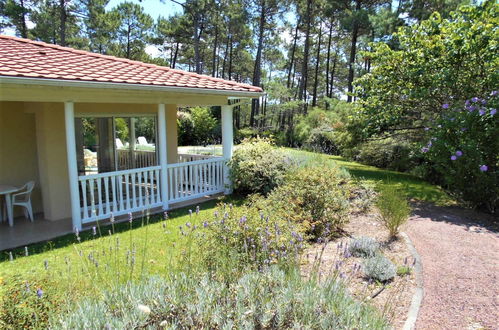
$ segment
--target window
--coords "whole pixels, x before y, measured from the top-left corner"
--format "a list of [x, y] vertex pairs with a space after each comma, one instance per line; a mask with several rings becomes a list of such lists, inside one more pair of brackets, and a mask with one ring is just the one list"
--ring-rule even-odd
[[86, 175], [154, 166], [157, 165], [157, 152], [156, 143], [157, 139], [156, 120], [156, 116], [127, 117], [123, 116], [115, 117], [84, 117], [75, 119], [78, 169], [80, 175]]

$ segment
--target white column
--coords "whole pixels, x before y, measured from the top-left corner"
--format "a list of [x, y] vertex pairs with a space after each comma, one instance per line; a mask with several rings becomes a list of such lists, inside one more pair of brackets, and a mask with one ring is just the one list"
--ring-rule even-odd
[[233, 107], [228, 105], [221, 107], [222, 131], [223, 156], [225, 162], [224, 169], [224, 176], [225, 194], [231, 194], [232, 190], [230, 179], [228, 166], [225, 164], [232, 158], [233, 150]]
[[73, 229], [81, 230], [82, 226], [81, 221], [80, 198], [79, 194], [77, 161], [76, 150], [75, 127], [74, 106], [73, 102], [65, 102], [64, 108], [65, 110], [65, 123], [66, 135], [67, 157], [69, 176], [70, 195], [72, 215], [72, 223]]
[[160, 181], [161, 194], [161, 198], [163, 205], [163, 210], [168, 210], [168, 191], [167, 180], [168, 176], [167, 159], [167, 144], [166, 123], [165, 104], [158, 104], [158, 136], [159, 140], [156, 147], [158, 148], [159, 152], [159, 163], [161, 167], [161, 177]]

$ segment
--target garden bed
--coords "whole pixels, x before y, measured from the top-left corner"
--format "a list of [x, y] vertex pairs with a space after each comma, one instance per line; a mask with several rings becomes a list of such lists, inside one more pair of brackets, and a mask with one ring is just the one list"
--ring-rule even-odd
[[[352, 215], [350, 221], [345, 227], [345, 235], [326, 244], [322, 243], [315, 244], [304, 252], [302, 267], [303, 273], [309, 275], [317, 270], [322, 278], [333, 276], [341, 277], [349, 292], [358, 300], [370, 304], [380, 311], [387, 320], [396, 328], [402, 328], [407, 317], [412, 297], [417, 287], [413, 264], [414, 260], [408, 246], [402, 238], [390, 241], [388, 232], [377, 219], [378, 215], [377, 210], [372, 210], [366, 215]], [[411, 270], [410, 274], [404, 275], [397, 275], [392, 281], [388, 282], [383, 290], [379, 292], [385, 285], [372, 281], [365, 277], [362, 267], [363, 258], [348, 256], [348, 248], [344, 248], [351, 244], [352, 238], [361, 236], [372, 237], [381, 244], [381, 252], [398, 267], [403, 266], [406, 262]], [[376, 298], [370, 298], [377, 293]], [[314, 269], [314, 264], [319, 266]]]

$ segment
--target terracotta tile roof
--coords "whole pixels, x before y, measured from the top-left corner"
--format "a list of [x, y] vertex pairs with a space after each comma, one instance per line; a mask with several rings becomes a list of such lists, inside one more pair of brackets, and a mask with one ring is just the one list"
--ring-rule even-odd
[[8, 36], [0, 35], [0, 76], [54, 79], [87, 82], [97, 82], [120, 83], [141, 85], [193, 88], [245, 92], [262, 92], [262, 88], [249, 85], [184, 71], [142, 62], [119, 58], [31, 40]]

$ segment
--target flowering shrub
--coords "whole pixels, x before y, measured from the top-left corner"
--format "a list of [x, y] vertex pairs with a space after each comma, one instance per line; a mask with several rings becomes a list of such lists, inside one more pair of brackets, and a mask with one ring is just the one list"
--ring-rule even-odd
[[352, 185], [349, 173], [333, 164], [321, 164], [317, 166], [309, 166], [298, 169], [289, 174], [285, 183], [278, 187], [269, 194], [267, 198], [256, 203], [259, 208], [266, 210], [270, 210], [288, 220], [300, 225], [301, 229], [313, 238], [325, 237], [337, 234], [348, 220], [349, 201]]
[[434, 126], [425, 128], [428, 135], [428, 143], [420, 149], [426, 159], [440, 175], [444, 185], [464, 200], [469, 202], [476, 207], [484, 207], [492, 212], [497, 211], [499, 204], [499, 117], [497, 113], [498, 99], [498, 92], [494, 91], [485, 97], [474, 97], [463, 104], [449, 102], [442, 105], [443, 115], [436, 121]]
[[226, 204], [221, 204], [217, 210], [212, 220], [203, 222], [201, 234], [197, 236], [196, 244], [202, 257], [204, 266], [210, 271], [218, 273], [226, 277], [233, 276], [234, 272], [248, 268], [262, 269], [266, 266], [273, 264], [286, 264], [295, 262], [303, 247], [303, 237], [296, 225], [288, 221], [278, 213], [274, 214], [249, 206], [240, 206], [236, 208]]
[[369, 306], [355, 301], [334, 278], [330, 278], [320, 281], [313, 279], [303, 279], [297, 271], [288, 274], [272, 266], [269, 270], [261, 272], [255, 271], [233, 279], [229, 283], [212, 279], [207, 275], [200, 277], [184, 274], [174, 275], [165, 279], [157, 277], [147, 279], [137, 284], [129, 283], [119, 289], [104, 293], [103, 297], [89, 299], [81, 303], [67, 314], [60, 315], [58, 320], [52, 323], [52, 329], [130, 329], [145, 328], [192, 329], [342, 329], [350, 328], [363, 329], [389, 329], [388, 324]]
[[235, 151], [232, 159], [228, 162], [231, 178], [235, 191], [245, 194], [254, 193], [268, 194], [270, 191], [283, 182], [286, 172], [290, 167], [290, 161], [283, 152], [273, 146], [269, 139], [259, 138], [254, 139], [245, 139]]

